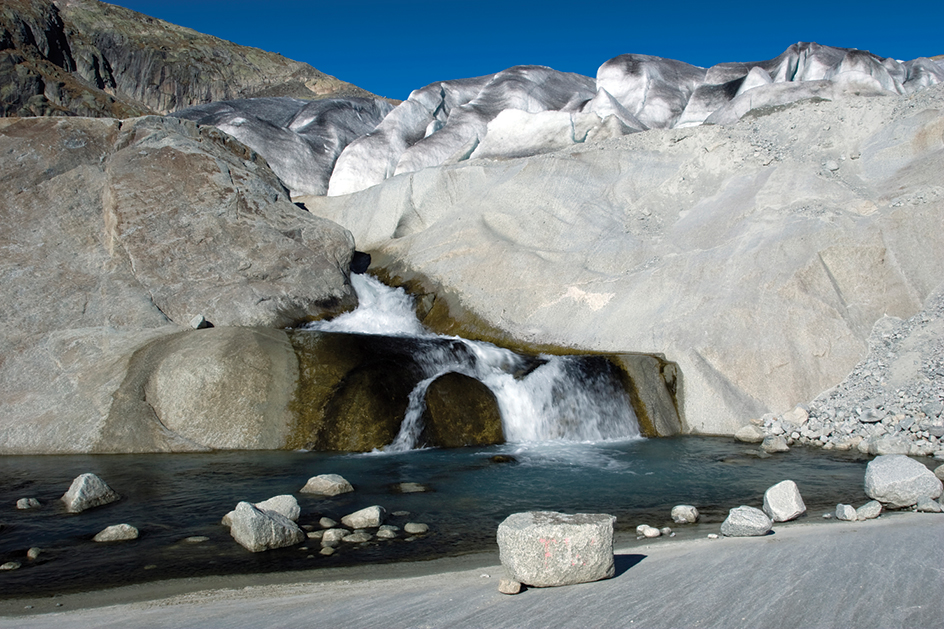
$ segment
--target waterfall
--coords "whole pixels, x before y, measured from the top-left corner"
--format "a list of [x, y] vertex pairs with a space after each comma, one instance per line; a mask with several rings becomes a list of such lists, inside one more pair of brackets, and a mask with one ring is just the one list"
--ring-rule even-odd
[[425, 329], [415, 316], [412, 298], [401, 288], [390, 288], [371, 276], [352, 275], [351, 280], [359, 300], [359, 307], [330, 321], [309, 323], [304, 329], [323, 331], [389, 335], [428, 340], [441, 339], [439, 343], [418, 343], [414, 358], [423, 370], [423, 378], [410, 394], [409, 403], [398, 436], [384, 451], [395, 452], [413, 449], [421, 432], [426, 388], [438, 377], [449, 372], [457, 372], [477, 379], [489, 388], [496, 397], [502, 419], [503, 431], [507, 442], [541, 442], [554, 440], [576, 442], [639, 438], [638, 423], [629, 398], [610, 362], [601, 357], [541, 355], [537, 357], [524, 356], [492, 344], [453, 337], [438, 336]]

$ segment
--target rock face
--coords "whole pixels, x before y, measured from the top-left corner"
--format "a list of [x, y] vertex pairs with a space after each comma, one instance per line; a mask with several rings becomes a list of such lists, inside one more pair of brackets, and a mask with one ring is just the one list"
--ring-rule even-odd
[[212, 101], [260, 96], [287, 96], [309, 100], [335, 96], [371, 97], [370, 93], [317, 71], [309, 65], [288, 60], [277, 54], [237, 45], [119, 7], [92, 0], [8, 0], [0, 8], [0, 84], [5, 86], [0, 102], [3, 116], [75, 115], [126, 118], [151, 113], [161, 113]]
[[785, 480], [769, 488], [764, 495], [764, 512], [775, 522], [783, 522], [795, 519], [807, 511], [795, 481]]
[[923, 465], [914, 460], [902, 455], [888, 455], [876, 457], [868, 464], [865, 477], [865, 494], [891, 508], [901, 508], [915, 505], [921, 497], [938, 498], [942, 493], [942, 481]]
[[[434, 330], [511, 345], [546, 344], [596, 351], [635, 351], [664, 356], [678, 364], [683, 433], [732, 434], [752, 418], [788, 411], [841, 381], [867, 353], [871, 328], [884, 316], [907, 318], [918, 312], [939, 285], [944, 258], [944, 194], [937, 176], [944, 158], [944, 86], [936, 85], [907, 97], [847, 95], [830, 102], [806, 100], [753, 114], [735, 124], [647, 131], [551, 154], [511, 160], [471, 160], [397, 176], [352, 195], [304, 199], [309, 210], [346, 226], [392, 284], [407, 285], [436, 302], [423, 321]], [[835, 172], [823, 166], [829, 159], [840, 165]], [[463, 242], [463, 248], [442, 246], [447, 242]], [[360, 208], [379, 208], [367, 216]]]
[[111, 503], [120, 499], [119, 495], [113, 490], [100, 478], [96, 474], [86, 473], [75, 478], [70, 487], [61, 499], [65, 504], [66, 510], [71, 513], [78, 513], [91, 508]]
[[[268, 393], [289, 389], [272, 407], [287, 406], [298, 366], [282, 331], [267, 339], [249, 332], [192, 331], [197, 336], [167, 340], [200, 312], [216, 326], [285, 326], [353, 308], [357, 300], [346, 278], [354, 244], [346, 230], [297, 208], [267, 165], [244, 146], [212, 128], [199, 129], [188, 121], [150, 117], [121, 122], [105, 119], [8, 119], [0, 122], [0, 145], [8, 158], [0, 165], [4, 194], [0, 195], [0, 216], [3, 220], [0, 313], [5, 323], [0, 342], [0, 453], [172, 450], [216, 447], [212, 443], [153, 422], [145, 431], [123, 427], [115, 408], [135, 400], [112, 399], [120, 388], [129, 387], [139, 406], [147, 384], [172, 425], [202, 423], [194, 408], [185, 411], [174, 398], [183, 396], [209, 410], [214, 397], [238, 418], [267, 410], [249, 389], [232, 399], [214, 369], [261, 384]], [[230, 432], [221, 447], [249, 447], [270, 437], [254, 434], [241, 441]], [[242, 367], [227, 345], [248, 340], [249, 357]], [[160, 358], [165, 371], [155, 376], [144, 355]], [[161, 338], [170, 345], [144, 350]], [[252, 377], [251, 370], [262, 368], [270, 373]], [[191, 361], [181, 376], [171, 373]], [[197, 429], [205, 434], [219, 428]]]
[[768, 534], [772, 527], [772, 521], [762, 510], [747, 506], [741, 506], [730, 510], [729, 515], [722, 524], [721, 529], [722, 536], [734, 537], [759, 536]]
[[468, 376], [453, 371], [435, 379], [427, 389], [425, 398], [426, 408], [423, 418], [424, 427], [419, 442], [432, 447], [456, 447], [500, 444], [504, 442], [501, 413], [495, 396], [484, 384]]
[[292, 521], [279, 513], [261, 510], [246, 502], [240, 502], [231, 516], [230, 532], [234, 539], [240, 544], [252, 552], [258, 552], [271, 549], [294, 545], [301, 542], [305, 539], [305, 533]]
[[615, 576], [612, 535], [615, 517], [603, 514], [565, 514], [553, 512], [525, 512], [511, 515], [500, 524], [497, 533], [501, 562], [510, 578], [524, 584], [537, 587], [559, 586], [594, 581]]

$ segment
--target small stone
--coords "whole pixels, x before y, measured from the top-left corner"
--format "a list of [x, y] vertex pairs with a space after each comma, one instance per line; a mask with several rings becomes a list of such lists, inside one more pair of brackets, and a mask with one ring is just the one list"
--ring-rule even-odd
[[664, 527], [658, 530], [662, 536], [669, 536], [673, 534], [672, 529], [669, 527]]
[[202, 314], [198, 314], [190, 320], [190, 325], [192, 329], [205, 329], [213, 327], [205, 318]]
[[405, 517], [410, 515], [409, 511], [398, 510], [400, 511], [395, 511], [391, 514], [396, 517]]
[[397, 537], [397, 533], [395, 530], [385, 529], [381, 529], [377, 531], [376, 536], [379, 539], [394, 539]]
[[323, 546], [320, 551], [320, 554], [324, 556], [329, 556], [334, 554], [335, 552], [335, 548], [330, 546]]
[[255, 504], [255, 507], [261, 510], [279, 513], [294, 522], [298, 520], [301, 512], [296, 498], [291, 495], [279, 495]]
[[94, 536], [93, 541], [98, 542], [108, 542], [132, 540], [139, 538], [139, 532], [137, 528], [128, 524], [118, 524], [109, 526]]
[[373, 539], [373, 535], [365, 531], [357, 531], [353, 533], [342, 538], [342, 541], [348, 543], [363, 543], [369, 541]]
[[521, 592], [521, 583], [512, 579], [502, 578], [499, 583], [498, 589], [500, 593], [511, 595], [517, 594]]
[[414, 535], [419, 535], [427, 533], [429, 529], [428, 525], [422, 523], [418, 523], [410, 522], [405, 524], [404, 529], [407, 534]]
[[314, 539], [321, 540], [323, 537], [324, 531], [310, 531], [306, 533], [307, 539]]
[[927, 496], [921, 496], [916, 503], [916, 509], [918, 512], [931, 513], [942, 513], [942, 508], [940, 503]]
[[689, 505], [678, 505], [673, 507], [671, 513], [672, 520], [677, 524], [688, 524], [695, 523], [699, 517], [699, 513], [696, 507]]
[[710, 539], [714, 540], [719, 539], [719, 535], [717, 534], [711, 533], [707, 535], [707, 538]]
[[323, 531], [322, 538], [322, 543], [329, 542], [338, 542], [351, 533], [349, 530], [341, 528], [336, 528]]
[[843, 521], [856, 521], [857, 517], [855, 508], [850, 505], [839, 503], [836, 508], [835, 515], [836, 519]]
[[37, 508], [41, 506], [41, 503], [37, 499], [33, 498], [19, 498], [16, 503], [16, 508], [20, 510], [25, 510]]
[[324, 529], [328, 529], [337, 527], [338, 523], [332, 519], [327, 517], [322, 517], [319, 521], [319, 525]]
[[763, 509], [774, 522], [783, 522], [795, 519], [807, 511], [795, 481], [785, 480], [769, 488], [764, 495]]
[[30, 560], [34, 560], [38, 558], [43, 551], [38, 547], [30, 547], [27, 552], [27, 558]]
[[22, 564], [17, 561], [12, 561], [4, 563], [0, 566], [0, 571], [4, 571], [15, 570], [20, 568]]
[[306, 484], [300, 491], [300, 493], [308, 493], [329, 496], [333, 496], [354, 491], [353, 486], [345, 479], [341, 476], [336, 474], [323, 474], [309, 479]]
[[192, 544], [201, 543], [209, 541], [209, 537], [205, 536], [191, 536], [181, 540], [185, 543]]
[[862, 521], [877, 518], [882, 512], [883, 508], [880, 502], [873, 500], [856, 509], [856, 521]]
[[397, 488], [400, 493], [421, 493], [429, 491], [428, 487], [422, 484], [413, 482], [404, 482], [398, 484]]

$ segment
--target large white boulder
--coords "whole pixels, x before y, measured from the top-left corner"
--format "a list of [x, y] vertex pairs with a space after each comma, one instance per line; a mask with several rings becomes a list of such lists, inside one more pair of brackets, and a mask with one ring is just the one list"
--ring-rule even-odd
[[75, 478], [67, 491], [61, 498], [65, 505], [67, 512], [76, 513], [95, 507], [114, 502], [120, 499], [119, 494], [110, 488], [103, 480], [93, 473], [84, 473]]
[[783, 522], [795, 519], [807, 511], [796, 483], [791, 480], [785, 480], [769, 488], [764, 495], [763, 511], [775, 522]]
[[721, 529], [722, 536], [734, 537], [759, 536], [768, 534], [772, 527], [772, 520], [761, 510], [748, 506], [740, 506], [729, 511], [729, 515], [722, 524]]
[[306, 537], [305, 533], [295, 523], [279, 513], [259, 509], [247, 502], [240, 502], [230, 517], [230, 533], [237, 542], [252, 552], [258, 552], [271, 549], [294, 545], [303, 541]]
[[865, 494], [891, 508], [901, 508], [915, 505], [921, 497], [938, 498], [942, 493], [942, 481], [924, 465], [904, 455], [886, 455], [876, 457], [867, 466], [865, 477]]
[[522, 583], [537, 587], [559, 586], [594, 581], [614, 576], [613, 535], [614, 516], [603, 514], [566, 514], [554, 512], [526, 512], [511, 515], [500, 524], [497, 535], [501, 561], [510, 578]]

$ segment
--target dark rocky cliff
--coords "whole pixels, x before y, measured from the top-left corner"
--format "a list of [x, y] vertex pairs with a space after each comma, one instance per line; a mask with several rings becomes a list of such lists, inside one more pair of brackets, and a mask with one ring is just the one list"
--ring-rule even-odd
[[125, 118], [151, 113], [165, 114], [181, 108], [221, 100], [267, 96], [289, 96], [308, 100], [333, 97], [372, 96], [369, 92], [325, 74], [308, 65], [285, 58], [281, 55], [235, 44], [96, 0], [4, 0], [0, 8], [0, 116], [70, 115]]

